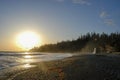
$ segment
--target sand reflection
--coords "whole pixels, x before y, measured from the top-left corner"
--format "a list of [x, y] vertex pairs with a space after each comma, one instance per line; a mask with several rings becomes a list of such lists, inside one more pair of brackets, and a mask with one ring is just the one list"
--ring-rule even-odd
[[22, 62], [25, 63], [30, 63], [34, 62], [35, 59], [33, 59], [33, 56], [28, 54], [28, 55], [23, 56], [23, 58]]
[[26, 64], [22, 66], [26, 68], [32, 67], [31, 66], [30, 64]]
[[24, 58], [29, 59], [33, 57], [34, 56], [29, 55], [25, 55]]
[[34, 62], [33, 56], [31, 55], [29, 55], [28, 51], [27, 53], [26, 51], [25, 56], [23, 56], [23, 58], [22, 62], [26, 64], [23, 65], [24, 68], [28, 68], [35, 67], [35, 65], [31, 65], [32, 62]]

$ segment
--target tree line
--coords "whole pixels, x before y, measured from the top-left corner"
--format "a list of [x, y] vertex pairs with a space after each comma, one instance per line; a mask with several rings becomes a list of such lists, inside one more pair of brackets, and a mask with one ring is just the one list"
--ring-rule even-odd
[[120, 52], [120, 33], [116, 32], [116, 33], [107, 34], [105, 33], [99, 34], [101, 33], [97, 33], [93, 32], [95, 33], [88, 33], [84, 35], [82, 35], [78, 38], [74, 40], [70, 40], [58, 42], [55, 44], [46, 44], [39, 47], [35, 47], [29, 51], [44, 52], [93, 52], [93, 49], [96, 48], [98, 53], [109, 52], [107, 53], [114, 52]]

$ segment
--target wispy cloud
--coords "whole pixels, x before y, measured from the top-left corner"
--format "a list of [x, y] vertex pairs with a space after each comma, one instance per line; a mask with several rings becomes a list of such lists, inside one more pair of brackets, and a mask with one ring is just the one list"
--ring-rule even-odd
[[115, 25], [114, 21], [111, 19], [108, 19], [104, 20], [104, 23], [108, 25], [113, 26]]
[[[91, 5], [91, 3], [86, 0], [70, 0], [71, 2], [75, 4], [86, 5]], [[55, 1], [62, 2], [67, 1], [65, 0], [57, 0]]]
[[115, 25], [115, 23], [113, 19], [111, 18], [110, 14], [107, 13], [107, 11], [102, 11], [99, 16], [103, 21], [106, 25], [113, 26]]
[[101, 19], [102, 18], [105, 18], [109, 16], [109, 15], [106, 11], [102, 11], [100, 14]]
[[91, 3], [86, 0], [72, 0], [73, 2], [73, 3], [77, 4], [86, 5], [91, 5]]

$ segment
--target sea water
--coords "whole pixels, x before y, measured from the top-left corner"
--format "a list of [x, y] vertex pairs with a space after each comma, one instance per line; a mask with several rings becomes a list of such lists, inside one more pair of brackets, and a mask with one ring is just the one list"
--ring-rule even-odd
[[73, 56], [72, 54], [68, 53], [46, 53], [36, 52], [38, 53], [34, 52], [20, 52], [22, 53], [18, 52], [20, 53], [16, 52], [0, 52], [0, 70], [12, 67], [22, 65], [26, 65], [24, 66], [29, 67], [29, 64], [43, 61], [48, 61], [62, 59]]

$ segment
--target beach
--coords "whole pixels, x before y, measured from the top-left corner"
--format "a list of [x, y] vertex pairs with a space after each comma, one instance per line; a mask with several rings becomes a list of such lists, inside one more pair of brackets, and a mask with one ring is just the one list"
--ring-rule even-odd
[[36, 65], [33, 67], [24, 69], [19, 67], [14, 70], [9, 71], [9, 70], [3, 72], [4, 74], [4, 76], [0, 76], [0, 80], [119, 80], [120, 78], [120, 56], [106, 55], [76, 55], [78, 56], [74, 56], [60, 60], [50, 61], [46, 61], [34, 63], [30, 64], [32, 65]]

